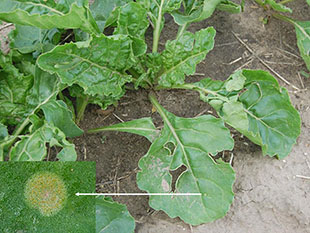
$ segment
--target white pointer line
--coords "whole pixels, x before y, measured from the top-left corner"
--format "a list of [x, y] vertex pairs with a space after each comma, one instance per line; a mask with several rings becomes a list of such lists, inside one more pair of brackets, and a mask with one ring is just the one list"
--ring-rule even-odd
[[101, 195], [108, 196], [200, 196], [203, 194], [199, 193], [77, 193], [74, 195], [79, 196], [103, 196]]

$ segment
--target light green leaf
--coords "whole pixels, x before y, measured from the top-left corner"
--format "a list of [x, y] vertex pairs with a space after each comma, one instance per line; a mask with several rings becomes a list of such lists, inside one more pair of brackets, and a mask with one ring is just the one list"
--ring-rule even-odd
[[96, 197], [96, 233], [115, 233], [124, 232], [133, 233], [135, 228], [135, 221], [128, 211], [125, 205], [114, 202], [112, 198], [106, 197]]
[[29, 53], [36, 52], [36, 57], [42, 52], [46, 52], [50, 50], [59, 42], [61, 34], [58, 29], [53, 29], [49, 30], [45, 29], [41, 29], [36, 27], [19, 25], [15, 25], [15, 29], [10, 34], [10, 42], [11, 40], [10, 47], [12, 48], [16, 48], [19, 52], [24, 53]]
[[296, 142], [296, 140], [300, 133], [301, 121], [298, 111], [293, 107], [290, 101], [287, 90], [283, 87], [280, 87], [274, 77], [267, 72], [261, 71], [244, 70], [242, 75], [246, 77], [245, 89], [248, 89], [239, 96], [239, 101], [243, 103], [245, 112], [247, 113], [249, 121], [249, 129], [245, 132], [236, 128], [238, 130], [254, 142], [262, 146], [263, 155], [275, 156], [276, 155], [281, 159], [287, 156]]
[[[95, 19], [100, 30], [102, 32], [107, 25], [106, 24], [107, 21], [111, 15], [113, 11], [118, 10], [118, 7], [122, 6], [129, 2], [131, 2], [131, 0], [95, 0], [93, 4], [90, 7], [91, 12], [94, 18]], [[119, 14], [115, 14], [116, 17]], [[111, 20], [109, 21], [115, 21], [113, 20], [109, 19]]]
[[95, 21], [92, 17], [87, 5], [88, 1], [65, 1], [63, 0], [56, 2], [52, 0], [44, 1], [44, 2], [37, 0], [25, 0], [21, 1], [15, 0], [0, 0], [0, 19], [7, 22], [11, 22], [17, 24], [32, 26], [38, 27], [44, 29], [61, 28], [65, 29], [72, 28], [70, 29], [80, 28], [85, 31], [89, 33], [98, 34], [100, 33], [99, 29]]
[[276, 0], [265, 0], [265, 4], [271, 5], [269, 6], [276, 11], [281, 12], [287, 12], [292, 13], [292, 10], [284, 5], [280, 3], [277, 3]]
[[198, 22], [203, 20], [206, 19], [211, 16], [218, 5], [223, 0], [192, 0], [190, 1], [184, 1], [184, 12], [174, 11], [172, 15], [175, 21], [178, 25], [183, 25], [194, 22]]
[[246, 79], [242, 74], [242, 70], [238, 70], [240, 71], [237, 71], [233, 74], [231, 75], [229, 80], [226, 81], [225, 85], [226, 89], [228, 92], [241, 90], [244, 86], [245, 81]]
[[[195, 118], [184, 118], [178, 117], [168, 112], [159, 105], [155, 99], [151, 97], [152, 102], [163, 119], [164, 125], [160, 136], [155, 139], [148, 152], [139, 162], [139, 166], [141, 170], [137, 175], [137, 181], [139, 188], [150, 193], [201, 193], [201, 196], [157, 196], [150, 196], [149, 203], [152, 208], [165, 211], [169, 216], [173, 218], [178, 216], [187, 223], [194, 225], [213, 221], [224, 216], [228, 210], [233, 199], [232, 185], [235, 179], [235, 175], [231, 166], [220, 159], [216, 161], [212, 156], [223, 150], [231, 150], [234, 143], [229, 131], [224, 125], [223, 121], [210, 115], [206, 115]], [[175, 190], [172, 190], [172, 177], [169, 171], [174, 170], [183, 165], [187, 168], [178, 178], [175, 185]]]
[[231, 1], [227, 0], [223, 1], [217, 5], [216, 9], [223, 11], [227, 11], [226, 12], [237, 14], [235, 13], [241, 13], [242, 11], [242, 6]]
[[310, 7], [310, 0], [306, 0], [307, 3]]
[[122, 123], [116, 124], [111, 126], [107, 126], [94, 129], [88, 131], [88, 133], [95, 133], [103, 131], [118, 131], [132, 133], [140, 135], [145, 137], [151, 142], [153, 142], [157, 136], [158, 136], [159, 132], [154, 125], [151, 118], [140, 118], [142, 119], [138, 119]]
[[145, 32], [149, 25], [147, 18], [147, 12], [142, 6], [134, 2], [132, 2], [120, 8], [116, 31], [115, 29], [114, 34], [121, 34], [128, 35], [132, 39], [133, 43], [133, 49], [135, 56], [140, 56], [145, 53], [147, 49], [147, 45], [146, 45], [144, 36]]
[[[46, 122], [39, 128], [37, 130], [33, 124], [30, 128], [30, 134], [26, 135], [19, 136], [20, 141], [16, 142], [11, 151], [10, 156], [10, 161], [40, 161], [44, 159], [47, 154], [47, 150], [46, 145], [48, 142], [50, 147], [57, 145], [56, 146], [64, 147], [64, 151], [60, 151], [59, 156], [61, 157], [56, 156], [62, 161], [75, 161], [77, 157], [74, 147], [74, 144], [72, 144], [65, 139], [66, 137], [64, 133], [57, 128], [51, 125]], [[35, 129], [32, 132], [32, 127]]]
[[303, 21], [305, 22], [299, 21], [295, 21], [294, 25], [295, 25], [296, 34], [297, 38], [297, 43], [300, 53], [301, 56], [305, 62], [308, 69], [310, 72], [310, 21]]
[[66, 104], [63, 101], [59, 100], [58, 101], [54, 100], [55, 101], [50, 101], [47, 103], [41, 106], [41, 108], [43, 111], [46, 119], [48, 123], [51, 123], [57, 127], [62, 131], [64, 132], [67, 137], [72, 137], [79, 136], [83, 134], [83, 130], [80, 129], [74, 122], [72, 118], [72, 113], [68, 108]]
[[84, 93], [88, 95], [103, 97], [105, 96], [120, 97], [124, 93], [123, 88], [124, 84], [131, 81], [131, 77], [124, 72], [134, 64], [131, 47], [131, 41], [126, 35], [118, 35], [110, 36], [100, 35], [102, 36], [92, 38], [89, 45], [85, 44], [80, 45], [76, 43], [70, 43], [56, 47], [51, 51], [40, 56], [37, 61], [40, 68], [51, 73], [56, 73], [60, 78], [62, 83], [70, 86], [74, 84], [78, 84], [84, 89]]
[[165, 49], [162, 54], [163, 64], [163, 70], [160, 74], [158, 78], [158, 83], [162, 86], [169, 87], [173, 85], [182, 84], [184, 83], [185, 75], [193, 75], [195, 72], [197, 64], [204, 60], [208, 52], [213, 49], [214, 43], [215, 32], [214, 28], [210, 27], [209, 28], [203, 29], [199, 31], [194, 34], [187, 32], [183, 33], [178, 39], [171, 41], [167, 41]]
[[148, 11], [148, 15], [150, 18], [153, 24], [156, 25], [157, 20], [161, 17], [162, 17], [161, 22], [161, 28], [162, 28], [164, 23], [164, 19], [162, 16], [166, 13], [170, 13], [174, 11], [179, 9], [181, 5], [182, 0], [137, 0], [136, 2], [140, 4], [142, 6]]
[[[296, 109], [292, 106], [286, 89], [280, 86], [275, 78], [267, 72], [259, 70], [243, 70], [235, 73], [226, 82], [216, 81], [205, 79], [197, 83], [178, 85], [173, 88], [182, 88], [195, 90], [199, 91], [202, 100], [211, 104], [226, 123], [230, 125], [247, 137], [253, 142], [261, 146], [264, 155], [275, 156], [281, 159], [289, 154], [300, 133], [301, 122], [299, 114]], [[229, 93], [226, 88], [227, 83], [234, 79], [239, 79], [243, 80], [246, 78], [243, 88], [239, 91], [234, 90]]]

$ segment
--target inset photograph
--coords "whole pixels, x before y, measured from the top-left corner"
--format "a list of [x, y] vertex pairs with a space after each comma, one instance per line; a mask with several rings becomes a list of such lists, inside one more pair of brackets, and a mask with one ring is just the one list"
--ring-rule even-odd
[[95, 193], [96, 171], [95, 162], [2, 162], [0, 165], [0, 217], [1, 221], [0, 228], [0, 232], [11, 233], [15, 232], [24, 233], [32, 232], [49, 233], [53, 232], [62, 233], [74, 232], [77, 233], [91, 233], [95, 232], [95, 200], [94, 196], [77, 196], [76, 193]]

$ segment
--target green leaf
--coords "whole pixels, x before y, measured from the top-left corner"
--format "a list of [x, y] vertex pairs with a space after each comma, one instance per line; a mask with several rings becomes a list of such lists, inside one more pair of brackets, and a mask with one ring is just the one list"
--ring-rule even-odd
[[[179, 9], [181, 5], [182, 0], [137, 0], [136, 2], [140, 4], [142, 6], [148, 11], [148, 15], [150, 18], [153, 24], [155, 25], [160, 15], [162, 16], [166, 13], [170, 13], [174, 11]], [[162, 28], [164, 22], [164, 18], [163, 17], [161, 28]]]
[[217, 5], [216, 9], [223, 11], [225, 11], [231, 13], [238, 14], [236, 13], [241, 13], [242, 11], [242, 6], [231, 1], [227, 0], [223, 1]]
[[64, 102], [60, 100], [56, 101], [50, 101], [47, 103], [41, 106], [41, 108], [43, 111], [47, 122], [51, 123], [57, 127], [62, 131], [64, 132], [67, 137], [72, 137], [79, 136], [83, 134], [83, 130], [80, 129], [74, 122], [72, 118], [72, 113]]
[[106, 197], [96, 197], [96, 233], [115, 233], [124, 232], [133, 233], [135, 228], [135, 221], [128, 211], [125, 205], [114, 202], [112, 198]]
[[76, 43], [70, 43], [56, 47], [51, 51], [40, 56], [37, 61], [40, 68], [51, 73], [55, 73], [59, 76], [62, 83], [70, 86], [74, 84], [80, 85], [84, 90], [85, 94], [93, 96], [98, 96], [103, 98], [104, 96], [119, 97], [124, 93], [123, 88], [124, 84], [131, 81], [131, 77], [124, 72], [134, 64], [131, 47], [131, 40], [127, 37], [129, 36], [121, 35], [108, 36], [103, 35], [93, 38], [90, 42], [89, 47], [86, 42], [82, 44]]
[[107, 21], [111, 15], [113, 11], [115, 11], [119, 7], [124, 5], [129, 2], [131, 2], [131, 0], [95, 0], [93, 4], [90, 7], [91, 12], [94, 18], [95, 19], [100, 30], [102, 32], [107, 25], [106, 24]]
[[138, 119], [122, 123], [116, 124], [111, 126], [107, 126], [94, 129], [88, 131], [88, 133], [95, 133], [103, 131], [118, 131], [132, 133], [140, 135], [145, 137], [151, 142], [153, 142], [157, 136], [158, 136], [159, 132], [154, 125], [151, 118], [140, 118], [142, 119]]
[[310, 0], [306, 0], [307, 3], [310, 7]]
[[132, 2], [120, 8], [119, 15], [117, 23], [117, 27], [113, 34], [121, 34], [128, 35], [132, 39], [133, 43], [132, 45], [135, 56], [140, 56], [145, 53], [147, 49], [147, 45], [146, 45], [144, 36], [145, 32], [149, 25], [147, 18], [147, 12], [142, 6], [134, 2]]
[[[74, 147], [74, 144], [72, 144], [65, 139], [66, 137], [64, 133], [60, 130], [52, 125], [51, 125], [46, 122], [42, 126], [37, 129], [34, 124], [30, 128], [30, 134], [26, 135], [19, 136], [20, 141], [16, 142], [11, 151], [10, 156], [10, 161], [40, 161], [44, 159], [47, 154], [47, 150], [46, 145], [48, 142], [50, 147], [55, 146], [64, 147], [57, 156], [61, 161], [75, 161], [77, 157]], [[34, 128], [34, 130], [31, 129]]]
[[42, 52], [46, 52], [50, 50], [59, 42], [61, 34], [58, 29], [50, 29], [52, 30], [41, 29], [36, 27], [19, 25], [15, 25], [15, 29], [10, 34], [10, 42], [11, 40], [10, 47], [12, 48], [16, 48], [19, 52], [24, 53], [30, 53], [35, 52], [36, 57]]
[[[216, 160], [212, 157], [219, 152], [225, 150], [231, 150], [234, 143], [229, 131], [224, 125], [223, 121], [210, 115], [206, 115], [195, 118], [185, 118], [177, 117], [171, 113], [162, 108], [152, 96], [151, 98], [152, 102], [163, 119], [164, 125], [160, 136], [155, 139], [148, 152], [139, 162], [139, 166], [141, 170], [137, 175], [137, 182], [140, 189], [145, 190], [150, 193], [201, 193], [201, 196], [157, 196], [150, 196], [149, 203], [152, 208], [165, 211], [169, 216], [173, 218], [178, 216], [187, 223], [194, 225], [213, 221], [224, 216], [228, 210], [233, 199], [232, 185], [235, 179], [235, 174], [230, 164], [224, 162], [220, 159]], [[175, 185], [175, 190], [172, 190], [172, 178], [170, 171], [175, 170], [183, 165], [187, 168], [178, 178]]]
[[264, 4], [266, 4], [270, 5], [271, 8], [276, 11], [281, 12], [287, 12], [292, 13], [292, 10], [284, 5], [280, 3], [277, 3], [276, 0], [265, 0]]
[[300, 53], [301, 56], [305, 62], [308, 69], [310, 72], [310, 21], [303, 21], [305, 22], [299, 21], [295, 21], [294, 25], [295, 25], [296, 34], [297, 38], [297, 43]]
[[74, 0], [66, 1], [62, 0], [57, 2], [50, 0], [42, 2], [38, 0], [25, 0], [21, 1], [15, 0], [2, 0], [0, 3], [0, 19], [5, 21], [23, 25], [33, 26], [45, 29], [59, 28], [68, 29], [80, 28], [85, 31], [89, 33], [98, 34], [100, 33], [99, 29], [95, 21], [92, 17], [87, 5], [88, 1], [72, 1]]
[[183, 25], [194, 22], [198, 22], [203, 20], [206, 19], [211, 16], [218, 5], [218, 4], [222, 2], [222, 0], [193, 0], [189, 1], [184, 1], [184, 12], [176, 11], [173, 12], [172, 15], [175, 21], [178, 25]]
[[1, 123], [0, 124], [0, 141], [4, 139], [4, 138], [8, 136], [8, 131], [6, 126]]
[[19, 72], [19, 71], [13, 64], [11, 54], [5, 56], [0, 53], [0, 118], [2, 123], [15, 124], [20, 122], [24, 119], [31, 109], [29, 109], [26, 99], [30, 93], [33, 85], [33, 75], [25, 75]]
[[261, 146], [264, 155], [274, 156], [276, 155], [281, 159], [287, 156], [296, 142], [296, 140], [300, 133], [301, 122], [299, 114], [297, 110], [291, 104], [287, 90], [283, 87], [279, 87], [276, 79], [267, 72], [263, 71], [258, 71], [244, 70], [242, 74], [246, 77], [245, 87], [247, 90], [240, 95], [239, 100], [243, 103], [244, 109], [248, 116], [249, 122], [249, 127], [248, 132], [241, 132], [250, 139]]
[[[210, 85], [204, 85], [204, 83], [209, 84], [208, 82], [182, 85], [187, 89], [195, 89], [199, 91], [203, 97], [202, 100], [210, 103], [217, 111], [220, 116], [224, 119], [226, 123], [232, 126], [255, 143], [261, 146], [264, 155], [277, 156], [282, 159], [289, 154], [300, 133], [300, 116], [296, 109], [292, 106], [286, 89], [280, 86], [275, 78], [267, 72], [259, 70], [242, 70], [235, 73], [224, 83], [216, 89], [210, 89]], [[246, 79], [244, 83], [244, 87], [239, 91], [228, 92], [226, 89], [228, 83], [239, 78], [242, 80]], [[239, 87], [234, 89], [241, 89]], [[208, 94], [208, 96], [203, 95]]]
[[187, 32], [183, 33], [178, 39], [171, 41], [167, 41], [165, 49], [162, 54], [163, 64], [163, 70], [160, 74], [158, 78], [158, 83], [162, 86], [169, 87], [173, 85], [180, 84], [184, 83], [185, 75], [193, 75], [195, 72], [197, 64], [204, 60], [208, 52], [213, 49], [214, 43], [215, 32], [214, 28], [210, 27], [209, 28], [203, 29], [199, 31], [194, 34]]

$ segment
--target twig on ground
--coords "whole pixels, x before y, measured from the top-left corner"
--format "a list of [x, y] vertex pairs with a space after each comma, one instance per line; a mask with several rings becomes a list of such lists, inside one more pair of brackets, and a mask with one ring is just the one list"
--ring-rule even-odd
[[233, 161], [234, 156], [233, 152], [232, 154], [231, 152], [231, 157], [229, 163], [231, 166]]
[[222, 63], [226, 65], [231, 65], [238, 62], [238, 61], [242, 60], [242, 57], [240, 57], [228, 63]]
[[206, 109], [204, 110], [195, 116], [194, 117], [194, 118], [198, 117], [202, 115], [208, 111], [208, 109]]
[[301, 83], [302, 88], [304, 89], [305, 87], [301, 77], [300, 72], [297, 72], [299, 79]]
[[284, 82], [289, 85], [293, 87], [295, 89], [299, 91], [300, 91], [300, 89], [288, 81], [279, 74], [273, 69], [265, 62], [256, 54], [255, 53], [242, 39], [232, 31], [232, 33], [241, 44], [256, 58], [267, 68], [279, 78]]
[[250, 64], [253, 60], [252, 56], [248, 61], [236, 69], [237, 70], [239, 70]]
[[123, 123], [125, 121], [123, 120], [118, 116], [114, 113], [113, 112], [113, 116], [119, 120], [119, 121]]
[[227, 46], [231, 45], [238, 44], [238, 42], [229, 42], [231, 43], [226, 43], [215, 45], [215, 47], [220, 47]]
[[299, 59], [300, 60], [302, 59], [297, 55], [288, 51], [287, 51], [283, 49], [278, 48], [276, 49], [282, 52], [286, 53], [294, 57], [295, 58]]
[[87, 150], [84, 144], [83, 146], [84, 156], [84, 160], [88, 159], [87, 158]]
[[193, 228], [191, 224], [189, 224], [189, 226], [191, 233], [195, 233], [194, 232]]
[[117, 178], [118, 174], [118, 168], [120, 164], [120, 156], [118, 156], [117, 163], [115, 169], [115, 173], [113, 182], [114, 184], [114, 192], [117, 192], [117, 189], [119, 189], [119, 187], [117, 187], [117, 182], [118, 182]]
[[14, 25], [13, 23], [10, 23], [6, 24], [2, 26], [0, 26], [0, 31], [6, 28]]
[[297, 178], [300, 178], [310, 180], [310, 177], [301, 175], [296, 175]]

